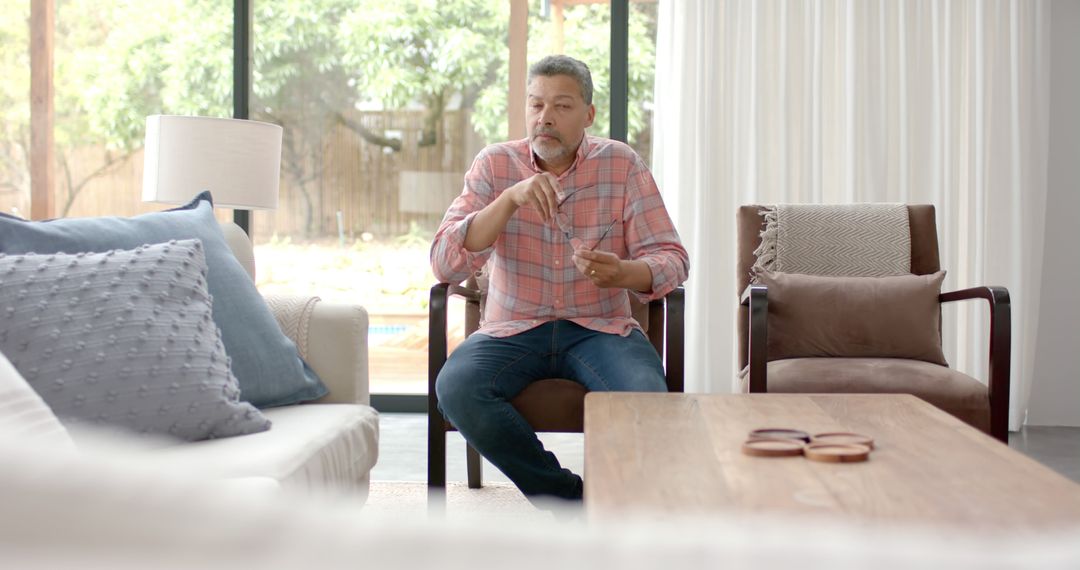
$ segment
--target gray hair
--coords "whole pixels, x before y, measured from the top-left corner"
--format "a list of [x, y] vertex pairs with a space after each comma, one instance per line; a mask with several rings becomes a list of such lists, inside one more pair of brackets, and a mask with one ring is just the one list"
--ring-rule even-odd
[[534, 77], [539, 76], [550, 77], [558, 75], [564, 75], [573, 78], [578, 84], [583, 98], [588, 105], [592, 105], [593, 91], [593, 85], [590, 71], [587, 65], [583, 62], [565, 55], [549, 55], [534, 64], [529, 68], [527, 81], [531, 82]]

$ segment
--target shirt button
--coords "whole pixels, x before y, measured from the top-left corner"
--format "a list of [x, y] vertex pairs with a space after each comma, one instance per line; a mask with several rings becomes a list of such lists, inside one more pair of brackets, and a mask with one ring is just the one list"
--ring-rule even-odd
[[560, 260], [556, 259], [555, 261], [555, 265], [560, 265]]

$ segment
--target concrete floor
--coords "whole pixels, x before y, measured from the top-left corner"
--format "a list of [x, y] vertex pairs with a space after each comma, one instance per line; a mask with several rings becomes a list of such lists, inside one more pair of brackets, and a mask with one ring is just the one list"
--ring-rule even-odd
[[1080, 427], [1025, 426], [1020, 432], [1011, 433], [1009, 439], [1010, 447], [1027, 455], [1076, 482], [1080, 483]]
[[[427, 481], [427, 416], [422, 414], [385, 414], [380, 415], [380, 432], [379, 459], [371, 474], [371, 481]], [[563, 466], [579, 474], [583, 471], [584, 434], [570, 434], [547, 433], [539, 435], [546, 448], [556, 454]], [[453, 432], [447, 434], [447, 481], [463, 481], [467, 480], [465, 442], [459, 433]], [[483, 470], [483, 481], [510, 481], [497, 469], [485, 460]]]
[[[426, 481], [426, 444], [427, 420], [424, 414], [382, 414], [380, 420], [380, 456], [370, 478], [377, 481]], [[1080, 427], [1054, 427], [1026, 426], [1022, 431], [1010, 434], [1010, 446], [1080, 484]], [[540, 434], [546, 448], [556, 454], [564, 466], [580, 474], [583, 466], [583, 434]], [[447, 481], [466, 481], [465, 442], [458, 433], [454, 432], [447, 435]], [[509, 481], [504, 475], [485, 461], [483, 473], [485, 481]]]

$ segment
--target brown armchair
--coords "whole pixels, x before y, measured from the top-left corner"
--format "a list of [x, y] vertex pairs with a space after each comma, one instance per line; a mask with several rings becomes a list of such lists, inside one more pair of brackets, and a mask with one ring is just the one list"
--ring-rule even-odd
[[[750, 284], [750, 272], [764, 223], [760, 205], [741, 206], [738, 212], [738, 289], [741, 293], [738, 321], [740, 369], [744, 371], [743, 390], [751, 392], [848, 393], [907, 393], [917, 396], [1002, 441], [1007, 442], [1009, 402], [1010, 334], [1010, 308], [1008, 292], [1004, 287], [979, 287], [939, 294], [939, 303], [971, 299], [987, 299], [990, 311], [989, 382], [985, 385], [967, 375], [936, 364], [899, 358], [798, 358], [772, 359], [768, 353], [768, 289], [766, 285]], [[908, 205], [911, 239], [911, 272], [916, 275], [929, 275], [940, 270], [934, 205]]]
[[[429, 308], [428, 425], [428, 491], [444, 488], [446, 483], [446, 432], [456, 429], [439, 411], [435, 386], [437, 377], [448, 357], [447, 310], [449, 298], [453, 295], [465, 299], [465, 336], [478, 329], [485, 293], [478, 287], [475, 278], [470, 278], [464, 286], [440, 283], [432, 287]], [[511, 402], [537, 432], [583, 432], [585, 388], [579, 383], [564, 379], [547, 379], [532, 383]], [[642, 306], [631, 297], [635, 317], [645, 330], [653, 346], [664, 359], [668, 391], [683, 392], [684, 348], [684, 289], [680, 287], [663, 298]], [[469, 488], [482, 487], [481, 456], [472, 446], [467, 446], [467, 467]]]

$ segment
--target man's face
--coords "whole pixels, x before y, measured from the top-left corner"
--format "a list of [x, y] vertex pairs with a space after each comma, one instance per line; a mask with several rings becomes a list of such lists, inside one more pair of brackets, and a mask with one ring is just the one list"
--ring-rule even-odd
[[579, 85], [573, 78], [563, 75], [548, 76], [536, 76], [529, 83], [527, 93], [527, 132], [533, 152], [545, 162], [558, 162], [567, 160], [575, 152], [583, 137], [585, 129], [592, 125], [595, 113], [594, 106], [585, 103]]

